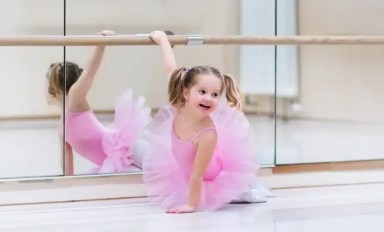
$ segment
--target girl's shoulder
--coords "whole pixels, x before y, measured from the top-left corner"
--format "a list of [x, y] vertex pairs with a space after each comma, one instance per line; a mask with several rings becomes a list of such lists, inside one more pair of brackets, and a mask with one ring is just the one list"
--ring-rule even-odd
[[193, 141], [198, 142], [199, 140], [203, 140], [216, 141], [217, 137], [217, 131], [212, 119], [209, 119], [201, 130], [196, 134], [192, 140]]

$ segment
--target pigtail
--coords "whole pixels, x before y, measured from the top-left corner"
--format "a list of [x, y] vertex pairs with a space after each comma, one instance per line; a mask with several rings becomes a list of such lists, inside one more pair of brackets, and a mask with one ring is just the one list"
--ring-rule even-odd
[[182, 106], [185, 102], [184, 103], [183, 92], [183, 81], [185, 77], [186, 72], [186, 68], [179, 68], [174, 71], [171, 76], [169, 80], [168, 87], [168, 98], [171, 105], [178, 108]]
[[224, 82], [224, 86], [225, 90], [226, 98], [228, 102], [230, 107], [234, 107], [240, 110], [242, 106], [241, 101], [241, 95], [239, 90], [236, 84], [235, 80], [232, 76], [225, 74], [223, 76]]
[[60, 78], [61, 67], [60, 63], [53, 63], [55, 64], [51, 64], [50, 69], [48, 75], [49, 83], [48, 90], [49, 94], [55, 97], [58, 95], [62, 94], [63, 91], [62, 90], [63, 85], [62, 84], [63, 80], [60, 80], [63, 78]]
[[58, 63], [58, 68], [56, 69], [56, 73], [57, 79], [59, 82], [59, 87], [61, 92], [60, 93], [61, 95], [68, 92], [68, 85], [66, 85], [65, 75], [64, 70], [65, 70], [64, 65], [63, 63]]

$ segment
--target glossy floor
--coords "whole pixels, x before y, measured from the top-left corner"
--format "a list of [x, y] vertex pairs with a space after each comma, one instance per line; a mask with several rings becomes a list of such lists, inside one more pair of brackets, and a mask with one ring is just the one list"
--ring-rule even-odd
[[0, 207], [0, 231], [26, 231], [30, 232], [37, 231], [42, 232], [69, 231], [73, 232], [102, 231], [211, 231], [249, 231], [272, 232], [334, 232], [344, 231], [353, 232], [384, 232], [384, 184], [359, 185], [290, 189], [274, 190], [277, 196], [266, 203], [254, 204], [232, 204], [219, 211], [213, 212], [201, 212], [193, 214], [175, 215], [166, 214], [151, 204], [147, 203], [145, 199], [90, 202], [81, 202], [73, 203]]

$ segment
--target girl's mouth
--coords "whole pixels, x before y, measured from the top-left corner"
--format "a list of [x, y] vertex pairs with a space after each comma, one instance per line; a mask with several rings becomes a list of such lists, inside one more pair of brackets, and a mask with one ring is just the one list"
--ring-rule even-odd
[[207, 109], [207, 110], [211, 108], [211, 106], [208, 106], [203, 104], [199, 104], [199, 106], [205, 109]]

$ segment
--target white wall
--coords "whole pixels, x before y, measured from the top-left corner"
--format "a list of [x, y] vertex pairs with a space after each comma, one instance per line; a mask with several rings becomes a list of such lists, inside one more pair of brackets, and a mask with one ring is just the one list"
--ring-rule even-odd
[[[379, 107], [383, 96], [381, 89], [384, 81], [382, 77], [383, 71], [384, 54], [382, 46], [300, 46], [300, 101], [303, 110], [294, 114], [300, 117], [345, 120], [381, 121], [384, 115], [384, 109]], [[239, 34], [239, 2], [230, 0], [192, 1], [163, 0], [159, 1], [119, 0], [104, 1], [100, 0], [67, 0], [68, 34], [92, 34], [105, 28], [113, 29], [122, 34], [146, 33], [156, 29], [169, 29], [181, 34]], [[166, 102], [165, 86], [160, 50], [154, 46], [109, 47], [90, 97], [91, 104], [97, 110], [112, 110], [114, 99], [127, 87], [134, 88], [136, 95], [141, 94], [147, 96], [149, 106], [157, 107]], [[62, 47], [0, 47], [0, 75], [3, 81], [0, 87], [1, 99], [0, 117], [15, 116], [48, 115], [57, 114], [58, 110], [46, 105], [44, 97], [44, 77], [48, 64], [62, 59]], [[384, 33], [384, 28], [381, 23], [384, 19], [384, 4], [378, 0], [340, 0], [336, 2], [329, 0], [300, 0], [298, 4], [298, 32], [303, 35], [347, 35], [360, 34], [371, 35]], [[61, 35], [63, 27], [63, 4], [61, 0], [49, 0], [41, 4], [41, 0], [0, 1], [0, 7], [3, 21], [0, 27], [0, 35]], [[211, 64], [238, 77], [238, 46], [209, 46], [189, 47], [179, 46], [174, 48], [180, 65]], [[91, 47], [70, 47], [67, 54], [68, 58], [83, 65], [91, 52]], [[260, 98], [259, 107], [261, 111], [269, 111], [268, 99]]]
[[[284, 46], [264, 45], [260, 46], [250, 45], [242, 45], [240, 48], [240, 57], [239, 61], [240, 71], [240, 84], [243, 94], [260, 96], [261, 95], [273, 97], [276, 94], [280, 97], [291, 98], [297, 97], [298, 91], [298, 50], [296, 46]], [[297, 4], [296, 0], [280, 0], [276, 1], [264, 0], [242, 0], [241, 5], [240, 17], [241, 19], [240, 34], [250, 36], [292, 36], [297, 35], [297, 8]], [[278, 83], [276, 93], [275, 92], [275, 76]]]
[[[324, 118], [377, 122], [384, 120], [384, 110], [381, 106], [384, 98], [384, 46], [342, 46], [304, 46], [300, 47], [301, 67], [301, 98], [303, 109], [300, 116], [315, 118]], [[299, 29], [301, 35], [384, 35], [384, 3], [379, 0], [340, 0], [336, 1], [328, 0], [299, 0]]]
[[[67, 0], [67, 35], [92, 35], [103, 29], [111, 29], [123, 34], [148, 33], [153, 30], [160, 29], [172, 30], [179, 34], [238, 34], [238, 2], [227, 0], [204, 1], [148, 0], [144, 1], [134, 0], [112, 0], [108, 1], [100, 0]], [[89, 98], [92, 106], [97, 110], [113, 110], [113, 101], [126, 87], [132, 87], [137, 95], [141, 94], [147, 97], [149, 106], [158, 107], [166, 102], [166, 86], [160, 49], [154, 46], [118, 46], [107, 48], [106, 55]], [[0, 77], [7, 78], [7, 82], [0, 85], [0, 92], [3, 99], [0, 110], [0, 117], [25, 116], [39, 116], [57, 114], [58, 110], [46, 105], [44, 97], [45, 85], [44, 81], [46, 71], [49, 63], [63, 60], [61, 47], [12, 47], [8, 48], [0, 48]], [[61, 0], [44, 1], [43, 5], [40, 0], [14, 0], [0, 2], [0, 9], [6, 9], [0, 29], [1, 35], [61, 35], [63, 31], [63, 5]], [[180, 65], [208, 64], [216, 66], [237, 76], [237, 48], [229, 46], [210, 46], [190, 47], [181, 46], [174, 48]], [[67, 59], [84, 65], [92, 50], [92, 47], [67, 47]]]
[[[384, 47], [373, 45], [363, 46], [333, 45], [329, 46], [321, 45], [304, 45], [299, 47], [299, 94], [296, 100], [301, 106], [301, 111], [295, 111], [291, 110], [290, 115], [302, 118], [321, 119], [374, 122], [382, 122], [384, 118], [384, 110], [381, 106], [384, 95], [382, 89], [384, 85]], [[384, 2], [377, 0], [362, 1], [358, 0], [298, 0], [298, 35], [384, 35]], [[256, 110], [260, 112], [273, 112], [270, 102], [271, 99], [265, 96], [253, 97], [257, 102]], [[283, 107], [279, 98], [278, 101], [278, 113], [281, 114]], [[282, 82], [277, 82], [278, 89]]]
[[[1, 104], [0, 111], [0, 118], [6, 116], [16, 116], [28, 114], [35, 115], [49, 114], [55, 111], [47, 106], [44, 97], [44, 87], [45, 73], [51, 61], [62, 59], [62, 47], [0, 47], [0, 79], [1, 77], [0, 92]], [[12, 1], [0, 1], [1, 16], [0, 33], [1, 36], [24, 35], [38, 34], [45, 35], [58, 35], [62, 34], [63, 26], [63, 17], [61, 13], [63, 5], [62, 1], [56, 0], [49, 1], [51, 17], [47, 18], [38, 12], [34, 12], [32, 6], [43, 6], [46, 4], [39, 4], [40, 0], [33, 0], [27, 1], [16, 0]], [[52, 24], [48, 27], [43, 27], [43, 25], [34, 25], [31, 21], [35, 14], [42, 18], [46, 21]]]

